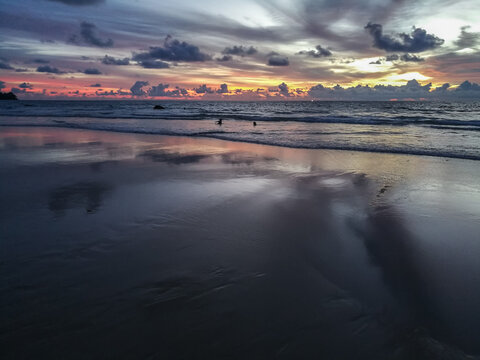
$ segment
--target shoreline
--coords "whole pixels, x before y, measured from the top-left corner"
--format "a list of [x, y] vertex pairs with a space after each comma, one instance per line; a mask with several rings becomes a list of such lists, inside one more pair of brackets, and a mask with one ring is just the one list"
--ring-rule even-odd
[[[69, 126], [63, 126], [60, 124], [43, 124], [39, 125], [29, 124], [0, 124], [0, 129], [13, 127], [24, 128], [52, 128], [78, 130], [91, 131], [97, 131], [124, 134], [146, 135], [153, 136], [167, 136], [206, 139], [213, 139], [221, 141], [226, 141], [243, 143], [255, 145], [271, 146], [291, 149], [320, 150], [338, 151], [355, 152], [377, 154], [384, 154], [427, 157], [446, 159], [466, 160], [475, 161], [480, 161], [480, 156], [468, 155], [461, 155], [445, 153], [438, 153], [434, 154], [424, 151], [414, 151], [408, 152], [400, 150], [396, 151], [392, 150], [372, 149], [350, 148], [330, 147], [326, 146], [320, 147], [313, 147], [291, 146], [283, 144], [251, 141], [247, 139], [233, 139], [220, 136], [214, 136], [206, 134], [196, 134], [158, 133], [152, 132], [116, 129], [109, 129], [93, 128], [85, 126], [69, 124]], [[149, 119], [152, 120], [163, 120], [161, 119]]]

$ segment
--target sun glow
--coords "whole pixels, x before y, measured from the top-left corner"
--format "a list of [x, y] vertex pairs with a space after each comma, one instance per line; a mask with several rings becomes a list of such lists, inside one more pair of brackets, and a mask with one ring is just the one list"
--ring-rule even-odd
[[393, 81], [400, 81], [419, 80], [427, 80], [431, 79], [431, 78], [422, 74], [418, 72], [408, 72], [410, 73], [397, 74], [388, 76], [386, 80]]

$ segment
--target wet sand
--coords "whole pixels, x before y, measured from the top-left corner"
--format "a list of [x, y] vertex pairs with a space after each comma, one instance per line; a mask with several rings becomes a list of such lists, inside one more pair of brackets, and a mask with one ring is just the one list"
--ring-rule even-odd
[[480, 359], [480, 185], [480, 162], [416, 156], [283, 148], [207, 139], [124, 134], [66, 129], [1, 127], [0, 132], [0, 355], [1, 359], [199, 359]]

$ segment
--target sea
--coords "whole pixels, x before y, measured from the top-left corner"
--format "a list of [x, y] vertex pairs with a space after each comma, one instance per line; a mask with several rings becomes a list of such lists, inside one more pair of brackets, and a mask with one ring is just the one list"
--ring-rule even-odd
[[[480, 101], [460, 102], [407, 101], [399, 102], [307, 101], [261, 102], [116, 100], [104, 101], [27, 101], [0, 101], [0, 126], [36, 126], [73, 128], [135, 133], [204, 137], [296, 148], [329, 149], [408, 154], [480, 160]], [[165, 109], [155, 110], [154, 105], [162, 105]], [[216, 124], [222, 118], [222, 125]]]

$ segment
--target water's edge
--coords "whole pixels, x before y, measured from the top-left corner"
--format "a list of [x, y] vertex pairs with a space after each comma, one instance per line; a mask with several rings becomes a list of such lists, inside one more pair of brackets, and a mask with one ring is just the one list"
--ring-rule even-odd
[[224, 141], [228, 141], [246, 143], [260, 145], [273, 146], [296, 149], [319, 150], [352, 151], [357, 152], [375, 153], [403, 155], [436, 157], [441, 158], [480, 161], [480, 156], [465, 154], [466, 155], [458, 154], [423, 151], [406, 151], [391, 149], [384, 149], [364, 148], [352, 146], [350, 147], [341, 147], [322, 145], [316, 147], [285, 144], [276, 142], [260, 141], [254, 141], [247, 139], [237, 139], [226, 136], [217, 135], [211, 132], [197, 133], [190, 134], [161, 131], [126, 129], [114, 129], [96, 128], [87, 126], [83, 126], [79, 124], [54, 124], [0, 124], [0, 129], [7, 127], [32, 128], [55, 128], [110, 132], [128, 134], [150, 135], [169, 136], [195, 138], [209, 138]]

